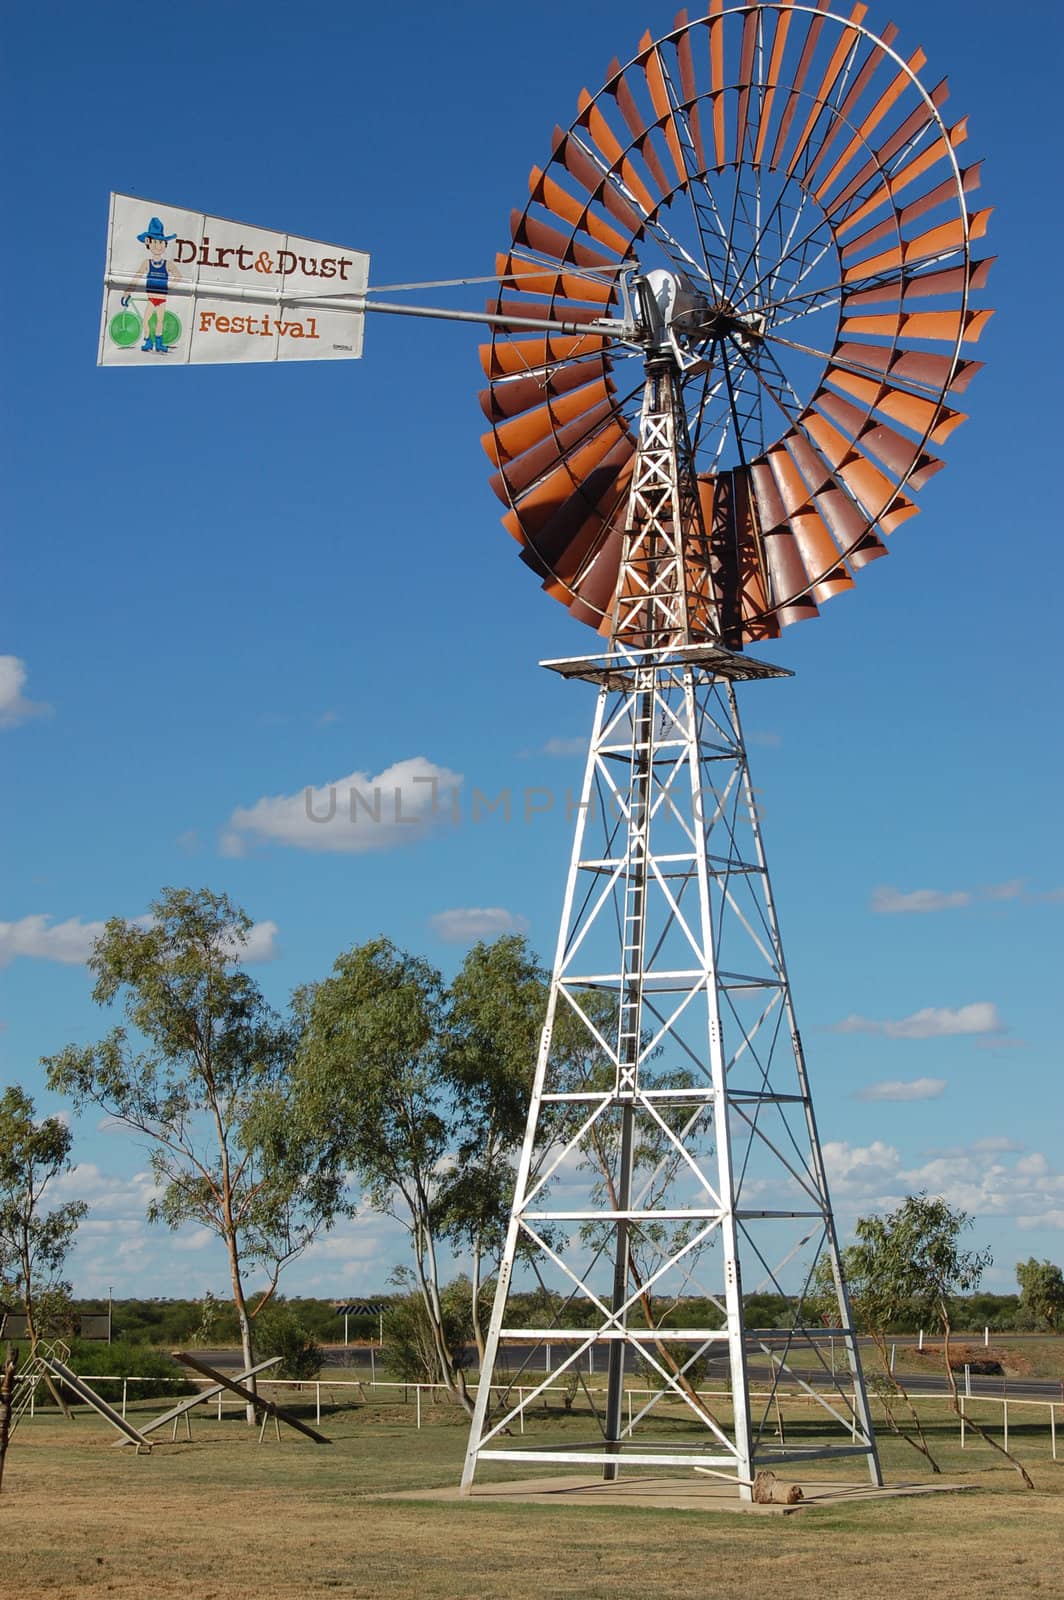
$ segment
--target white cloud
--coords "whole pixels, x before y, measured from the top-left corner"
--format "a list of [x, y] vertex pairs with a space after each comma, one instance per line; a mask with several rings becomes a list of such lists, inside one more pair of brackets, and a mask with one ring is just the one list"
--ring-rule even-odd
[[966, 891], [947, 892], [930, 889], [903, 892], [891, 886], [881, 886], [873, 892], [871, 906], [873, 912], [882, 914], [905, 913], [932, 913], [971, 905], [972, 895]]
[[882, 1101], [901, 1102], [926, 1100], [940, 1097], [947, 1086], [946, 1080], [928, 1077], [922, 1077], [912, 1081], [887, 1080], [869, 1086], [856, 1094], [856, 1098], [867, 1101]]
[[1046, 1156], [1038, 1151], [1012, 1159], [1016, 1152], [1007, 1140], [991, 1138], [956, 1149], [932, 1153], [919, 1164], [905, 1167], [897, 1149], [878, 1140], [867, 1147], [853, 1147], [843, 1142], [824, 1144], [824, 1156], [831, 1190], [847, 1215], [896, 1209], [907, 1195], [924, 1191], [974, 1215], [1014, 1218], [1018, 1226], [1026, 1228], [1053, 1226], [1064, 1202], [1064, 1170], [1055, 1172]]
[[[13, 922], [0, 922], [0, 968], [19, 957], [48, 960], [71, 965], [82, 965], [86, 963], [97, 940], [104, 933], [105, 921], [84, 921], [75, 917], [56, 924], [48, 914], [32, 914]], [[228, 953], [245, 964], [270, 960], [276, 956], [277, 924], [270, 920], [253, 925], [241, 947], [232, 939]], [[149, 918], [133, 919], [138, 925], [147, 925]]]
[[1025, 885], [1025, 879], [1014, 879], [1000, 884], [984, 886], [979, 892], [983, 898], [995, 901], [1006, 901], [1019, 898], [1023, 893]]
[[12, 727], [35, 716], [51, 714], [52, 707], [43, 702], [35, 702], [23, 696], [22, 691], [27, 679], [27, 671], [24, 661], [13, 655], [0, 655], [0, 728]]
[[554, 736], [547, 739], [542, 746], [521, 749], [518, 753], [520, 758], [525, 759], [537, 756], [545, 756], [555, 758], [569, 758], [587, 753], [588, 745], [588, 735]]
[[973, 890], [955, 890], [919, 889], [911, 891], [902, 891], [892, 886], [882, 886], [872, 891], [871, 908], [874, 913], [925, 914], [970, 907], [977, 903], [1002, 903], [1020, 900], [1029, 903], [1060, 898], [1060, 892], [1026, 893], [1024, 879], [1017, 878], [996, 884], [982, 885]]
[[1017, 1227], [1024, 1230], [1047, 1228], [1055, 1228], [1064, 1229], [1064, 1208], [1054, 1208], [1036, 1215], [1026, 1216], [1019, 1216], [1015, 1219]]
[[441, 940], [451, 943], [470, 943], [480, 939], [499, 937], [504, 934], [528, 932], [528, 920], [503, 908], [456, 908], [439, 912], [430, 918], [430, 927]]
[[994, 1034], [1004, 1030], [995, 1004], [988, 1002], [975, 1002], [959, 1008], [927, 1007], [903, 1019], [878, 1021], [854, 1014], [833, 1025], [831, 1031], [842, 1033], [866, 1032], [892, 1038], [922, 1039], [962, 1035]]
[[864, 1195], [892, 1182], [900, 1166], [901, 1157], [894, 1147], [878, 1140], [866, 1147], [852, 1146], [843, 1141], [827, 1141], [822, 1148], [831, 1191], [835, 1193]]
[[278, 926], [272, 919], [251, 925], [244, 936], [238, 939], [235, 933], [228, 935], [222, 946], [224, 953], [232, 960], [244, 965], [275, 960], [279, 953], [277, 943]]
[[144, 1221], [148, 1206], [160, 1194], [154, 1179], [149, 1172], [140, 1172], [129, 1178], [116, 1177], [104, 1172], [94, 1163], [82, 1162], [56, 1178], [49, 1189], [49, 1195], [63, 1201], [82, 1200], [89, 1204], [91, 1221], [98, 1227], [105, 1221]]
[[104, 921], [84, 922], [75, 917], [56, 924], [46, 914], [33, 914], [12, 922], [0, 922], [0, 967], [21, 956], [75, 965], [84, 964], [105, 927]]
[[771, 729], [749, 730], [746, 734], [746, 743], [770, 748], [779, 747], [783, 741], [779, 732]]
[[432, 828], [452, 820], [462, 776], [419, 756], [393, 764], [375, 776], [358, 772], [319, 787], [309, 786], [292, 795], [263, 797], [249, 807], [236, 807], [222, 836], [220, 848], [225, 855], [242, 855], [250, 843], [276, 843], [313, 851], [360, 853], [385, 850], [423, 838]]

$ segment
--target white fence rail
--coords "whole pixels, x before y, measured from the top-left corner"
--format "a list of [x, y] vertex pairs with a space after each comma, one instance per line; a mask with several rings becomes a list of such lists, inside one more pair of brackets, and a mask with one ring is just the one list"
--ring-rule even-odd
[[[418, 1383], [370, 1378], [366, 1380], [295, 1380], [273, 1379], [258, 1382], [259, 1391], [287, 1389], [313, 1393], [316, 1423], [320, 1424], [323, 1388], [330, 1400], [334, 1390], [359, 1390], [362, 1399], [372, 1398], [378, 1390], [403, 1391], [403, 1403], [408, 1405], [412, 1394], [417, 1428], [421, 1430], [423, 1419], [423, 1393], [430, 1397], [439, 1392], [449, 1398], [447, 1387], [434, 1383]], [[1003, 1443], [1008, 1450], [1011, 1406], [1014, 1425], [1023, 1412], [1017, 1414], [1015, 1407], [1045, 1409], [1048, 1413], [1052, 1461], [1057, 1461], [1057, 1410], [1064, 1416], [1064, 1401], [999, 1396], [962, 1394], [959, 1398], [960, 1412], [959, 1425], [961, 1449], [967, 1448], [967, 1432], [972, 1426], [971, 1405], [1002, 1407]], [[79, 1374], [87, 1383], [122, 1383], [120, 1414], [125, 1418], [132, 1384], [187, 1384], [189, 1379], [178, 1378]], [[525, 1395], [534, 1385], [493, 1385], [501, 1393], [516, 1393], [520, 1404], [519, 1425], [522, 1435], [525, 1430]], [[225, 1408], [244, 1410], [244, 1401], [219, 1394], [203, 1403], [212, 1407], [219, 1422]], [[626, 1390], [629, 1433], [632, 1427], [634, 1402], [662, 1394], [660, 1390], [633, 1388]], [[780, 1390], [776, 1394], [781, 1401], [814, 1404], [808, 1395], [800, 1391]], [[913, 1404], [946, 1403], [948, 1396], [909, 1394]], [[697, 1390], [700, 1399], [729, 1399], [730, 1390]], [[568, 1393], [564, 1386], [552, 1386], [538, 1392], [542, 1396]], [[28, 1414], [32, 1418], [35, 1414], [36, 1385], [41, 1380], [35, 1376]], [[751, 1389], [751, 1400], [772, 1398], [771, 1392]], [[586, 1393], [606, 1395], [605, 1388], [587, 1388]], [[870, 1403], [875, 1406], [878, 1398], [870, 1394]], [[470, 1392], [475, 1393], [478, 1385], [470, 1384]]]

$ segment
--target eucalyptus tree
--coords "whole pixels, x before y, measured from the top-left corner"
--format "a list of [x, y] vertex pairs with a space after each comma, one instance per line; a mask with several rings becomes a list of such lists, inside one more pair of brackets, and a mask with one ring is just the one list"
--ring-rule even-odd
[[[901, 1375], [895, 1371], [886, 1337], [893, 1324], [910, 1309], [894, 1274], [879, 1273], [878, 1231], [874, 1219], [860, 1219], [856, 1228], [863, 1241], [842, 1251], [842, 1265], [855, 1329], [873, 1343], [879, 1370], [865, 1373], [868, 1385], [880, 1401], [888, 1429], [923, 1455], [935, 1475], [942, 1471], [931, 1450], [921, 1419]], [[838, 1299], [832, 1261], [824, 1255], [817, 1262], [808, 1302], [811, 1312], [823, 1316], [826, 1325], [834, 1327], [838, 1314]], [[903, 1409], [907, 1413], [911, 1432], [898, 1413]]]
[[27, 1337], [34, 1354], [42, 1334], [50, 1329], [69, 1300], [69, 1286], [62, 1280], [63, 1269], [78, 1226], [89, 1207], [76, 1199], [45, 1210], [44, 1203], [48, 1189], [71, 1166], [72, 1131], [60, 1117], [36, 1118], [34, 1101], [21, 1087], [11, 1085], [0, 1094], [0, 1280], [8, 1285], [25, 1312]]
[[[965, 1251], [959, 1237], [972, 1224], [968, 1212], [951, 1207], [944, 1198], [921, 1194], [907, 1196], [895, 1212], [859, 1219], [856, 1226], [857, 1239], [848, 1256], [857, 1280], [873, 1286], [883, 1311], [890, 1307], [915, 1309], [925, 1326], [936, 1321], [942, 1330], [945, 1373], [952, 1410], [960, 1417], [961, 1410], [951, 1351], [952, 1322], [951, 1301], [957, 1296], [974, 1292], [992, 1258], [990, 1251]], [[966, 1421], [989, 1445], [1007, 1458], [1027, 1488], [1035, 1487], [1022, 1464], [971, 1415]]]
[[[276, 1290], [281, 1272], [346, 1208], [343, 1172], [329, 1162], [329, 1149], [298, 1096], [291, 1072], [297, 1041], [295, 1029], [276, 1015], [240, 962], [253, 924], [224, 894], [173, 888], [164, 890], [144, 921], [109, 920], [87, 963], [95, 978], [93, 998], [101, 1007], [120, 1006], [126, 1019], [95, 1045], [69, 1046], [46, 1061], [50, 1088], [71, 1096], [77, 1109], [91, 1103], [146, 1142], [157, 1189], [147, 1215], [176, 1229], [192, 1221], [210, 1231], [224, 1244], [245, 1364], [254, 1364], [252, 1323]], [[251, 1272], [265, 1274], [265, 1287], [251, 1298], [246, 1283]]]
[[294, 1002], [302, 1028], [296, 1071], [298, 1089], [314, 1124], [329, 1129], [330, 1161], [351, 1169], [372, 1208], [397, 1220], [409, 1236], [416, 1284], [424, 1305], [439, 1379], [458, 1401], [469, 1408], [461, 1366], [447, 1340], [441, 1292], [439, 1232], [456, 1131], [454, 1105], [441, 1069], [445, 992], [442, 976], [434, 967], [382, 937], [351, 949], [337, 958], [330, 976], [297, 992]]
[[485, 1279], [495, 1271], [503, 1251], [516, 1177], [516, 1164], [525, 1129], [548, 991], [548, 975], [521, 935], [477, 943], [467, 954], [447, 993], [441, 1043], [441, 1071], [452, 1099], [455, 1143], [452, 1168], [444, 1177], [439, 1198], [439, 1234], [469, 1255], [472, 1330], [480, 1358], [485, 1351], [481, 1304]]
[[1047, 1259], [1039, 1261], [1032, 1257], [1025, 1262], [1017, 1263], [1016, 1274], [1021, 1292], [1021, 1304], [1036, 1318], [1047, 1323], [1051, 1331], [1057, 1332], [1064, 1321], [1064, 1274], [1059, 1266]]

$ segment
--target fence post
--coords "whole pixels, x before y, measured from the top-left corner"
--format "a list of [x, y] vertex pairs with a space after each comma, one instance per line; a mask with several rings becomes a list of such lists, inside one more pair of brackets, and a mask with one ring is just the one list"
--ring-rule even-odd
[[919, 1331], [918, 1340], [918, 1348], [921, 1352], [923, 1348], [923, 1341], [924, 1333], [922, 1327]]
[[1006, 1397], [1003, 1401], [1004, 1444], [1005, 1451], [1008, 1451], [1008, 1439], [1009, 1435], [1008, 1414], [1008, 1401]]
[[984, 1326], [984, 1346], [989, 1348], [989, 1330], [988, 1326]]
[[222, 1406], [223, 1404], [221, 1391], [217, 1398], [217, 1419], [220, 1423], [222, 1420]]
[[371, 1388], [375, 1385], [375, 1359], [373, 1347], [371, 1345], [369, 1353], [370, 1355], [371, 1377]]
[[1055, 1405], [1050, 1402], [1050, 1422], [1051, 1438], [1052, 1460], [1057, 1461], [1056, 1434]]
[[971, 1372], [969, 1363], [965, 1363], [964, 1367], [965, 1385], [965, 1393], [967, 1397], [971, 1397]]
[[896, 1344], [892, 1343], [890, 1352], [889, 1369], [891, 1376], [894, 1372], [896, 1351]]
[[521, 1436], [525, 1433], [524, 1398], [524, 1387], [518, 1386], [519, 1408], [519, 1427]]
[[321, 1418], [321, 1387], [320, 1380], [316, 1382], [316, 1423], [320, 1426]]
[[959, 1397], [960, 1429], [960, 1444], [962, 1451], [965, 1447], [966, 1431], [965, 1398], [963, 1395]]
[[127, 1388], [128, 1380], [125, 1376], [123, 1379], [121, 1415], [124, 1420], [126, 1418], [127, 1404]]
[[633, 1413], [632, 1392], [630, 1388], [627, 1393], [628, 1429], [629, 1437], [632, 1433], [633, 1423]]
[[416, 1385], [416, 1420], [418, 1431], [421, 1427], [421, 1384]]

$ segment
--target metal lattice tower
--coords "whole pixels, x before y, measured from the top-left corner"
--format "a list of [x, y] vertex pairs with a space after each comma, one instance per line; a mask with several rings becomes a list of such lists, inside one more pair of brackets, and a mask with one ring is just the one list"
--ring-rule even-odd
[[[706, 541], [674, 359], [661, 348], [650, 354], [608, 653], [547, 665], [599, 687], [533, 1095], [462, 1482], [467, 1489], [481, 1460], [594, 1466], [613, 1479], [624, 1465], [693, 1468], [735, 1481], [744, 1499], [762, 1466], [845, 1454], [865, 1456], [873, 1483], [881, 1481], [799, 1033], [797, 1029], [735, 693], [736, 681], [785, 674], [723, 647], [709, 586]], [[760, 1292], [788, 1295], [794, 1316], [785, 1331], [748, 1326], [743, 1297]], [[581, 1392], [594, 1420], [586, 1440], [542, 1420], [542, 1407]], [[816, 1420], [785, 1439], [777, 1395], [783, 1386], [805, 1390]], [[546, 1313], [534, 1328], [506, 1315], [513, 1292], [540, 1284]], [[681, 1298], [700, 1305], [700, 1326], [679, 1327], [669, 1313]]]

